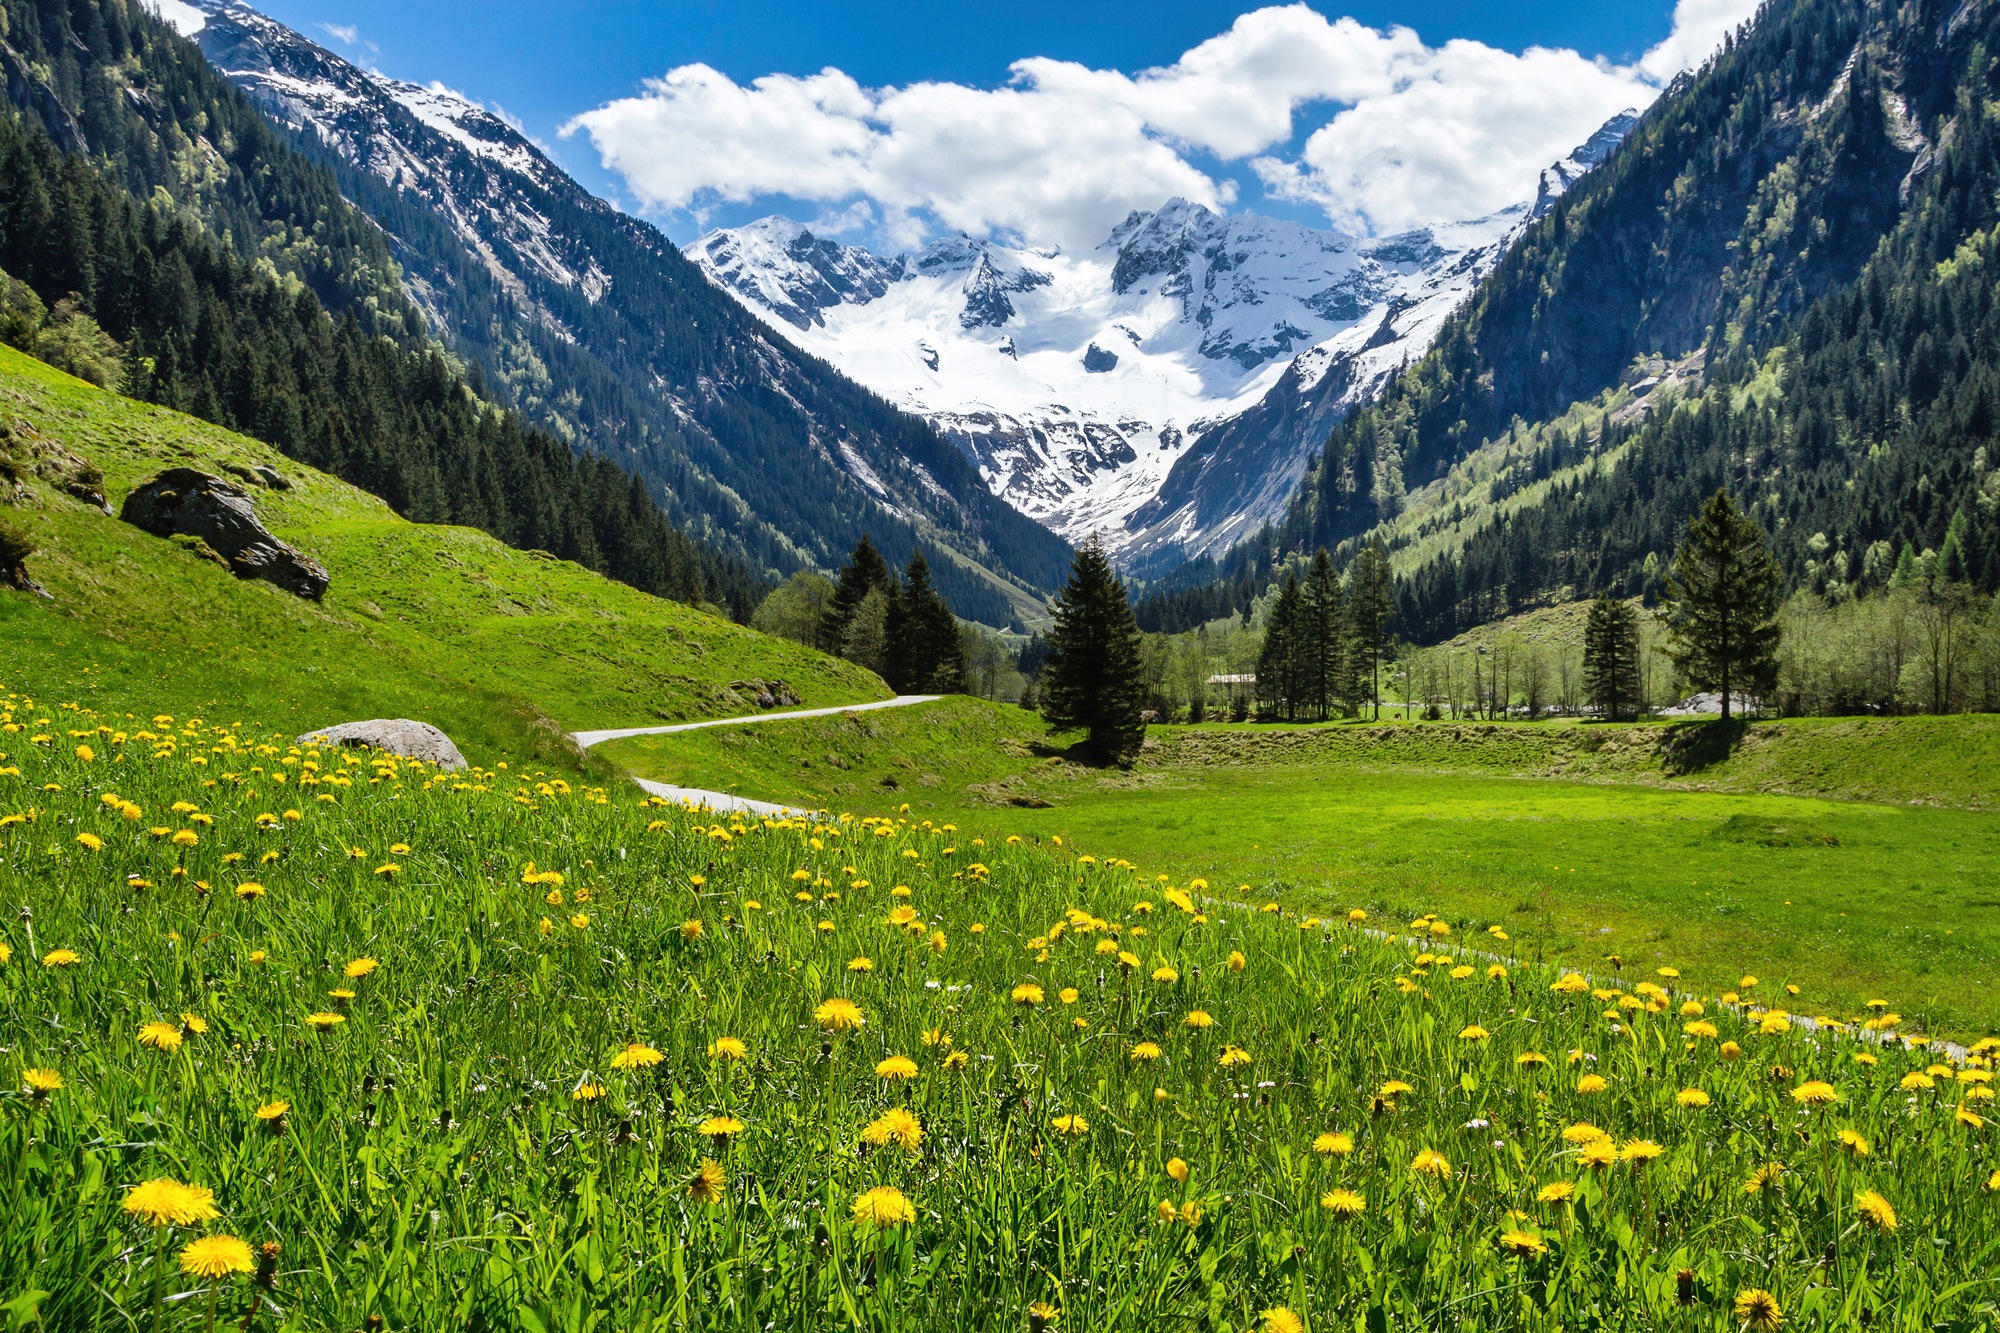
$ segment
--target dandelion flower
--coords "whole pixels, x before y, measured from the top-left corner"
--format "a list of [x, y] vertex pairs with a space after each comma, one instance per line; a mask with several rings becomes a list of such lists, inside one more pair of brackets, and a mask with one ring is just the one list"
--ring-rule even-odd
[[140, 1026], [137, 1039], [141, 1045], [169, 1053], [179, 1050], [183, 1043], [183, 1036], [179, 1028], [167, 1023], [155, 1021]]
[[1225, 1069], [1242, 1067], [1252, 1063], [1252, 1057], [1245, 1049], [1231, 1045], [1225, 1045], [1219, 1057], [1218, 1063]]
[[651, 1068], [662, 1063], [665, 1057], [657, 1049], [641, 1043], [633, 1042], [627, 1044], [611, 1061], [611, 1068], [622, 1071]]
[[1543, 1203], [1557, 1203], [1566, 1202], [1573, 1198], [1575, 1193], [1574, 1183], [1569, 1181], [1556, 1181], [1544, 1186], [1537, 1193], [1537, 1201]]
[[41, 961], [45, 968], [61, 968], [74, 965], [81, 961], [80, 956], [76, 951], [65, 948], [58, 948], [44, 955]]
[[725, 1059], [733, 1061], [743, 1060], [747, 1055], [747, 1048], [744, 1042], [734, 1036], [724, 1036], [714, 1040], [707, 1046], [707, 1056], [712, 1059]]
[[256, 1266], [250, 1247], [240, 1238], [226, 1234], [216, 1234], [193, 1241], [179, 1252], [179, 1265], [182, 1272], [191, 1276], [211, 1281], [225, 1278], [233, 1274], [253, 1272]]
[[1177, 1156], [1170, 1159], [1165, 1166], [1166, 1173], [1177, 1183], [1185, 1184], [1190, 1174], [1190, 1168], [1185, 1160]]
[[249, 900], [260, 898], [266, 895], [266, 889], [261, 883], [246, 881], [237, 885], [233, 892], [238, 899]]
[[289, 1101], [276, 1100], [262, 1104], [256, 1108], [254, 1115], [256, 1120], [262, 1128], [271, 1133], [281, 1133], [285, 1127], [287, 1114], [291, 1108]]
[[1899, 1083], [1899, 1089], [1906, 1091], [1923, 1091], [1933, 1089], [1936, 1081], [1928, 1074], [1913, 1071], [1902, 1078]]
[[1823, 1081], [1815, 1080], [1803, 1083], [1791, 1090], [1792, 1099], [1802, 1105], [1815, 1108], [1831, 1105], [1841, 1100], [1841, 1095], [1832, 1085]]
[[924, 1133], [918, 1118], [901, 1107], [890, 1109], [869, 1123], [862, 1131], [862, 1141], [872, 1146], [881, 1147], [893, 1144], [915, 1153], [920, 1147]]
[[1144, 1041], [1136, 1044], [1131, 1048], [1130, 1057], [1134, 1062], [1149, 1062], [1159, 1060], [1162, 1055], [1162, 1049], [1158, 1044], [1148, 1041]]
[[1417, 1174], [1437, 1178], [1448, 1178], [1452, 1173], [1452, 1165], [1443, 1154], [1433, 1149], [1425, 1149], [1417, 1154], [1411, 1164], [1412, 1171]]
[[217, 1218], [220, 1214], [214, 1203], [213, 1193], [208, 1188], [181, 1183], [165, 1176], [144, 1182], [127, 1193], [121, 1205], [123, 1211], [138, 1218], [153, 1227], [184, 1226]]
[[22, 1077], [24, 1087], [35, 1100], [45, 1099], [49, 1094], [62, 1088], [65, 1084], [59, 1073], [55, 1070], [31, 1067], [24, 1070]]
[[1742, 1191], [1747, 1194], [1759, 1194], [1771, 1188], [1778, 1186], [1785, 1169], [1782, 1163], [1769, 1162], [1759, 1166], [1746, 1181]]
[[1042, 1333], [1057, 1321], [1060, 1313], [1059, 1308], [1050, 1303], [1038, 1301], [1033, 1303], [1028, 1307], [1029, 1333]]
[[1016, 1006], [1032, 1007], [1043, 1003], [1045, 997], [1041, 987], [1033, 983], [1022, 983], [1013, 987], [1009, 997]]
[[1058, 1133], [1075, 1137], [1081, 1137], [1087, 1134], [1089, 1129], [1088, 1121], [1081, 1115], [1070, 1114], [1056, 1117], [1051, 1122], [1052, 1126]]
[[876, 1077], [889, 1081], [905, 1081], [917, 1077], [918, 1068], [915, 1062], [907, 1056], [893, 1055], [880, 1060], [875, 1067]]
[[377, 970], [379, 965], [377, 960], [371, 957], [362, 957], [353, 960], [346, 964], [343, 970], [343, 976], [348, 979], [360, 979], [368, 976]]
[[1619, 1151], [1608, 1135], [1585, 1143], [1581, 1146], [1578, 1156], [1579, 1163], [1587, 1169], [1600, 1170], [1608, 1168], [1619, 1160]]
[[1844, 1128], [1838, 1132], [1837, 1139], [1842, 1150], [1855, 1157], [1868, 1157], [1872, 1151], [1869, 1141], [1857, 1131], [1851, 1128]]
[[1500, 1248], [1517, 1258], [1525, 1259], [1539, 1257], [1548, 1253], [1548, 1246], [1540, 1236], [1524, 1230], [1512, 1229], [1503, 1233], [1497, 1242]]
[[1548, 1058], [1542, 1053], [1535, 1051], [1525, 1051], [1515, 1056], [1515, 1063], [1517, 1067], [1530, 1068], [1539, 1068], [1546, 1067], [1549, 1063]]
[[325, 1032], [347, 1021], [344, 1015], [330, 1012], [318, 1012], [307, 1015], [305, 1022], [319, 1032]]
[[704, 1158], [688, 1181], [687, 1190], [689, 1198], [699, 1205], [710, 1206], [722, 1202], [725, 1196], [726, 1174], [721, 1165], [712, 1160]]
[[1576, 1086], [1577, 1092], [1582, 1095], [1595, 1095], [1603, 1092], [1610, 1087], [1608, 1080], [1597, 1074], [1592, 1073], [1581, 1076]]
[[1487, 1039], [1490, 1035], [1487, 1029], [1482, 1026], [1475, 1024], [1463, 1028], [1458, 1035], [1459, 1039], [1465, 1041], [1482, 1041]]
[[702, 937], [704, 930], [702, 922], [697, 919], [691, 919], [684, 922], [678, 930], [683, 939], [690, 942], [697, 941]]
[[1151, 975], [1154, 982], [1165, 984], [1171, 984], [1177, 982], [1179, 978], [1179, 972], [1171, 966], [1161, 965], [1155, 969]]
[[1203, 1010], [1198, 1009], [1188, 1012], [1184, 1020], [1184, 1025], [1189, 1028], [1196, 1029], [1206, 1029], [1213, 1026], [1214, 1020], [1210, 1014]]
[[1261, 1326], [1264, 1333], [1304, 1333], [1305, 1327], [1302, 1319], [1289, 1309], [1282, 1307], [1274, 1307], [1263, 1312]]
[[696, 1128], [697, 1133], [716, 1142], [717, 1146], [722, 1146], [732, 1137], [742, 1132], [745, 1127], [743, 1122], [731, 1116], [712, 1116], [703, 1120]]
[[94, 834], [86, 832], [77, 835], [76, 842], [87, 850], [93, 852], [101, 850], [104, 845], [103, 839]]
[[858, 1029], [866, 1023], [861, 1009], [854, 1002], [843, 997], [834, 997], [823, 1002], [814, 1010], [814, 1020], [821, 1028], [834, 1032], [844, 1032]]
[[1365, 1196], [1358, 1192], [1344, 1188], [1337, 1188], [1328, 1191], [1321, 1196], [1320, 1205], [1338, 1221], [1349, 1221], [1362, 1215], [1366, 1210]]
[[1247, 965], [1247, 957], [1240, 951], [1232, 951], [1225, 963], [1230, 972], [1242, 972]]
[[1666, 1150], [1662, 1145], [1652, 1140], [1642, 1139], [1628, 1142], [1619, 1149], [1620, 1160], [1642, 1166], [1664, 1155]]
[[915, 1211], [913, 1206], [898, 1188], [885, 1185], [871, 1188], [856, 1198], [851, 1209], [853, 1220], [858, 1224], [884, 1228], [910, 1223], [915, 1220]]
[[589, 1081], [585, 1081], [578, 1084], [572, 1092], [572, 1100], [579, 1102], [594, 1102], [601, 1099], [604, 1095], [605, 1090], [603, 1085]]
[[1354, 1141], [1348, 1133], [1329, 1131], [1317, 1135], [1312, 1142], [1312, 1151], [1318, 1155], [1328, 1157], [1342, 1157], [1351, 1154], [1354, 1149]]

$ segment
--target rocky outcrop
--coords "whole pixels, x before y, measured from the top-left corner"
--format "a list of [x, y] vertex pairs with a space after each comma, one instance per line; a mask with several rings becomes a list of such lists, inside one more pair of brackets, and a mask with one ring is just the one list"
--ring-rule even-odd
[[346, 723], [305, 733], [296, 738], [299, 744], [345, 745], [372, 748], [429, 764], [448, 770], [464, 769], [468, 762], [447, 734], [429, 724], [409, 719], [374, 719]]
[[243, 489], [219, 477], [190, 468], [172, 468], [142, 483], [125, 497], [120, 519], [159, 537], [196, 538], [240, 578], [260, 578], [301, 597], [318, 601], [331, 581], [325, 568], [272, 535], [257, 518], [252, 500]]

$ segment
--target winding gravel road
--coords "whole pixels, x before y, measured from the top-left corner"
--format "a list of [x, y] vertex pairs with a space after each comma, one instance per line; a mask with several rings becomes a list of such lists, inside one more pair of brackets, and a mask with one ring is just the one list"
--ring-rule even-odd
[[[823, 708], [751, 715], [658, 726], [571, 732], [571, 738], [581, 747], [586, 749], [608, 741], [635, 736], [678, 733], [720, 727], [828, 716], [929, 703], [943, 697], [934, 695], [902, 695], [889, 700]], [[812, 812], [799, 808], [755, 800], [717, 791], [680, 787], [644, 779], [635, 779], [638, 785], [652, 795], [679, 802], [688, 801], [721, 812], [738, 812], [759, 815], [779, 816]]]

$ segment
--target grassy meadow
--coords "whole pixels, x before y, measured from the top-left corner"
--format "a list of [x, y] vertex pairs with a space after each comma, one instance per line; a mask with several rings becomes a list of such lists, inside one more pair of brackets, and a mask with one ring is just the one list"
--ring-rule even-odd
[[520, 768], [443, 773], [386, 756], [296, 747], [268, 727], [95, 715], [64, 700], [0, 698], [0, 1031], [9, 1088], [0, 1098], [0, 1306], [14, 1327], [172, 1329], [1116, 1329], [1985, 1329], [1999, 1319], [2000, 1163], [1992, 1142], [1991, 1041], [1959, 1060], [1899, 1039], [1901, 996], [1862, 1033], [1808, 1033], [1775, 978], [1733, 985], [1734, 1004], [1650, 966], [1609, 984], [1531, 961], [1511, 928], [1472, 935], [1439, 917], [1359, 922], [1360, 899], [1313, 908], [1213, 906], [1210, 885], [1035, 835], [1032, 810], [1008, 810], [987, 835], [932, 818], [718, 819]]
[[1158, 728], [1134, 770], [1103, 772], [1063, 762], [1062, 743], [1021, 710], [959, 699], [916, 709], [627, 740], [603, 748], [607, 758], [645, 776], [827, 808], [953, 820], [970, 828], [1062, 837], [1176, 876], [1237, 884], [1313, 911], [1353, 903], [1397, 918], [1438, 910], [1463, 925], [1501, 924], [1530, 956], [1605, 971], [1671, 965], [1718, 992], [1745, 968], [1801, 988], [1800, 1007], [1853, 1017], [1884, 992], [1943, 1031], [1982, 1032], [2000, 1027], [2000, 829], [1990, 812], [2000, 719], [1978, 717], [1764, 723], [1746, 729], [1733, 751], [1706, 754], [1702, 726], [1613, 728], [1521, 725]]
[[[373, 716], [413, 716], [435, 723], [487, 763], [511, 754], [573, 764], [559, 740], [562, 731], [754, 712], [730, 680], [782, 678], [811, 706], [889, 697], [879, 678], [861, 668], [626, 587], [544, 553], [516, 551], [473, 529], [408, 523], [379, 499], [286, 459], [271, 447], [181, 415], [99, 390], [0, 345], [0, 445], [24, 470], [26, 501], [0, 510], [41, 547], [27, 564], [54, 600], [0, 588], [0, 666], [7, 684], [110, 707], [129, 697], [184, 715], [245, 718], [294, 731]], [[227, 466], [272, 465], [293, 482], [290, 491], [251, 490], [266, 526], [328, 568], [333, 581], [322, 603], [310, 603], [263, 582], [244, 581], [184, 547], [123, 524], [34, 477], [35, 463], [50, 444], [99, 467], [114, 511], [132, 485], [168, 466], [191, 466], [226, 475]]]

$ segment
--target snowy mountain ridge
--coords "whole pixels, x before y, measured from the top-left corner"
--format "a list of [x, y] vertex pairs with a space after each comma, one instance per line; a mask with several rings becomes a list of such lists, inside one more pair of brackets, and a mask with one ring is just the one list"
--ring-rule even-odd
[[[1635, 119], [1624, 115], [1541, 175], [1534, 198], [1487, 218], [1381, 238], [1360, 238], [1254, 214], [1221, 215], [1180, 198], [1130, 216], [1095, 250], [1073, 255], [952, 234], [910, 254], [882, 257], [779, 216], [708, 233], [686, 248], [688, 257], [777, 331], [887, 398], [930, 419], [971, 457], [995, 494], [1075, 542], [1097, 531], [1128, 564], [1216, 550], [1277, 514], [1333, 418], [1417, 356], [1524, 227], [1615, 146]], [[1202, 446], [1276, 395], [1313, 400], [1314, 411], [1291, 413], [1274, 438], [1229, 451], [1235, 507], [1219, 512], [1213, 503], [1162, 503], [1191, 463], [1212, 457]]]

